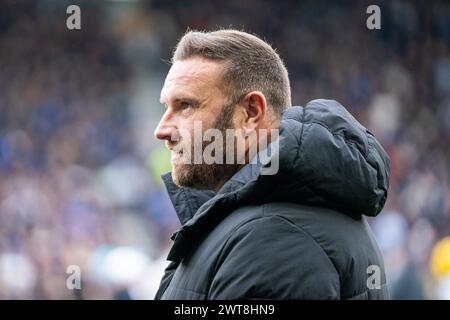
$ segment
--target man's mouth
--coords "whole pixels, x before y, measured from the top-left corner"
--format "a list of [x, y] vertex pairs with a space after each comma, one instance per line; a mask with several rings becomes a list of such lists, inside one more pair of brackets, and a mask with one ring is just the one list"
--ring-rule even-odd
[[182, 158], [183, 154], [183, 151], [181, 150], [172, 150], [172, 154], [171, 159], [172, 162], [176, 161]]

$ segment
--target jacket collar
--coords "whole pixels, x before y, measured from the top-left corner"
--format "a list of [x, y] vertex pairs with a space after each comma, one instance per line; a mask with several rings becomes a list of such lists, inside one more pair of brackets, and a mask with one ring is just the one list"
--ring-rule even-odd
[[[249, 181], [256, 180], [260, 173], [262, 164], [259, 162], [247, 164], [243, 167], [228, 180], [217, 193], [210, 190], [200, 190], [184, 187], [177, 186], [173, 181], [171, 171], [161, 176], [173, 205], [180, 222], [183, 226], [187, 224], [187, 222], [193, 219], [189, 224], [191, 224], [195, 221], [194, 217], [201, 207], [209, 201], [207, 208], [219, 199], [224, 198], [226, 194], [231, 193], [235, 191], [248, 183]], [[203, 210], [203, 215], [208, 210]]]
[[239, 170], [233, 177], [229, 179], [217, 193], [209, 190], [199, 190], [183, 187], [179, 187], [174, 183], [170, 172], [161, 176], [165, 184], [177, 215], [182, 225], [180, 229], [173, 234], [171, 238], [174, 242], [167, 259], [171, 261], [180, 262], [189, 253], [196, 243], [207, 231], [212, 229], [216, 225], [234, 208], [244, 199], [249, 198], [245, 191], [249, 189], [247, 185], [255, 183], [260, 173], [261, 164], [248, 164]]
[[190, 188], [182, 187], [178, 187], [173, 181], [172, 177], [171, 172], [166, 173], [161, 176], [165, 185], [177, 215], [181, 224], [183, 225], [193, 217], [197, 211], [203, 204], [209, 200], [214, 197], [215, 193], [213, 191], [205, 190], [198, 190]]

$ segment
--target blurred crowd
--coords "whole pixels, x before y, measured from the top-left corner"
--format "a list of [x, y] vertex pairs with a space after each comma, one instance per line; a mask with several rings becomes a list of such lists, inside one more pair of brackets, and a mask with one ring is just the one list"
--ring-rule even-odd
[[[159, 176], [170, 169], [169, 158], [162, 143], [155, 141], [152, 134], [163, 111], [158, 102], [160, 88], [169, 67], [167, 63], [178, 38], [189, 28], [206, 30], [222, 27], [233, 27], [257, 34], [277, 48], [289, 71], [294, 105], [304, 105], [313, 98], [337, 99], [376, 135], [391, 157], [391, 176], [388, 200], [382, 214], [369, 221], [384, 255], [392, 299], [419, 299], [450, 298], [450, 246], [445, 242], [450, 233], [450, 3], [442, 1], [379, 1], [382, 15], [381, 30], [368, 30], [366, 24], [368, 2], [334, 1], [192, 1], [80, 1], [82, 30], [66, 29], [66, 7], [78, 1], [7, 1], [0, 3], [0, 299], [152, 299], [163, 271], [171, 234], [179, 224]], [[72, 274], [67, 268], [74, 265], [81, 270], [81, 290], [69, 290], [67, 284]]]

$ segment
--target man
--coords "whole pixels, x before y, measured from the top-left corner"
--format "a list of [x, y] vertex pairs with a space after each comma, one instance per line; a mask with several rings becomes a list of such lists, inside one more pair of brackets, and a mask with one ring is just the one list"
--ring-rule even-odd
[[[172, 238], [174, 242], [168, 257], [170, 261], [155, 299], [384, 299], [388, 297], [383, 261], [376, 243], [363, 215], [374, 216], [381, 211], [387, 196], [389, 169], [389, 158], [370, 132], [360, 124], [335, 100], [313, 100], [304, 107], [291, 107], [288, 73], [277, 53], [266, 43], [255, 36], [235, 30], [222, 30], [211, 32], [187, 32], [178, 44], [161, 95], [161, 102], [167, 108], [154, 134], [157, 138], [163, 140], [172, 151], [172, 171], [163, 178], [182, 225]], [[244, 136], [244, 153], [233, 156], [235, 163], [212, 163], [185, 161], [187, 156], [207, 148], [207, 142], [192, 142], [198, 122], [202, 125], [202, 132], [215, 127], [221, 132], [231, 128]], [[252, 146], [266, 138], [271, 144], [258, 150], [258, 156], [265, 150], [272, 150], [268, 161], [252, 161], [257, 158], [250, 151]], [[237, 135], [226, 141], [225, 153], [236, 150]], [[278, 160], [279, 164], [275, 171], [264, 175], [262, 171]], [[278, 137], [270, 133], [278, 129]]]

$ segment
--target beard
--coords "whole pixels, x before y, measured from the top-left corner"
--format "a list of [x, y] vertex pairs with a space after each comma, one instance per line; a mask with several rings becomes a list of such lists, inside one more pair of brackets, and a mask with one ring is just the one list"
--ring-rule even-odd
[[[187, 187], [197, 189], [213, 190], [216, 191], [238, 171], [243, 166], [240, 164], [227, 164], [224, 158], [223, 164], [217, 163], [207, 164], [203, 162], [199, 164], [187, 163], [172, 163], [172, 178], [175, 184], [180, 187]], [[225, 131], [234, 127], [232, 121], [235, 107], [234, 103], [223, 107], [212, 128], [216, 128], [222, 132], [222, 137], [226, 136]], [[202, 141], [201, 151], [203, 155], [203, 151], [210, 142]], [[226, 142], [224, 137], [223, 146], [224, 146], [223, 150], [227, 150]], [[194, 155], [194, 144], [191, 145], [191, 155]]]

